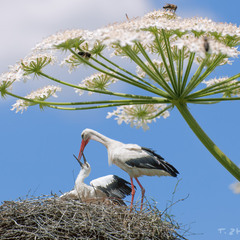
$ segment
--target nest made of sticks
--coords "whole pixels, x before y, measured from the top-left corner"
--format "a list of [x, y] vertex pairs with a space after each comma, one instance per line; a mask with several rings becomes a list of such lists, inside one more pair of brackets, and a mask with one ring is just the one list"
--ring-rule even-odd
[[82, 203], [78, 201], [70, 200], [65, 201], [61, 200], [56, 196], [41, 197], [15, 201], [5, 201], [0, 207], [0, 239], [116, 239], [156, 239], [160, 240], [175, 239], [186, 239], [178, 233], [178, 227], [171, 222], [163, 221], [161, 212], [155, 207], [145, 205], [143, 211], [137, 211], [134, 207], [133, 211], [129, 211], [129, 207], [112, 205]]

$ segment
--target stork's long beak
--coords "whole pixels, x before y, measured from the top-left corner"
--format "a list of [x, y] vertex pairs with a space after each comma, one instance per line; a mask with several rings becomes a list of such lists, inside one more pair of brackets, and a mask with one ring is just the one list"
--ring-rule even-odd
[[87, 162], [84, 154], [83, 155], [83, 151], [82, 154], [84, 160], [84, 164], [88, 163]]
[[81, 146], [80, 147], [80, 151], [78, 157], [79, 161], [80, 160], [83, 154], [84, 149], [87, 144], [89, 141], [89, 139], [86, 140], [82, 139]]
[[83, 166], [83, 165], [80, 160], [81, 159], [78, 159], [73, 153], [73, 155], [75, 158], [79, 163], [82, 168]]

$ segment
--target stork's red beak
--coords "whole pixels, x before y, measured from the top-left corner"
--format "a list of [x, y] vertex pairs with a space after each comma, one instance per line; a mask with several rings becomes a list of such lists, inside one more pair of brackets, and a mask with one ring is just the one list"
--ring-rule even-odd
[[82, 139], [81, 146], [80, 147], [80, 151], [78, 157], [79, 161], [80, 160], [83, 154], [84, 149], [87, 144], [89, 141], [89, 139], [86, 140]]

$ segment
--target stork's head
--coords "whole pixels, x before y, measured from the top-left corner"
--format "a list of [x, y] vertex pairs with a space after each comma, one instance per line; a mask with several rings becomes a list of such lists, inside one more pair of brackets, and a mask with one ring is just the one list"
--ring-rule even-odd
[[91, 170], [90, 164], [87, 162], [85, 157], [83, 153], [82, 153], [84, 161], [84, 163], [81, 162], [80, 159], [79, 159], [74, 155], [73, 155], [79, 163], [81, 167], [81, 172], [83, 172], [86, 178], [89, 174], [90, 174]]
[[82, 140], [79, 154], [78, 159], [81, 159], [82, 155], [83, 152], [90, 139], [100, 142], [102, 142], [104, 145], [102, 137], [104, 136], [99, 133], [91, 129], [86, 128], [88, 129], [83, 130], [82, 135], [81, 133]]
[[80, 150], [78, 158], [80, 160], [83, 154], [84, 149], [88, 143], [90, 139], [91, 135], [89, 130], [91, 129], [86, 129], [82, 132], [81, 136], [82, 138], [81, 147], [80, 145]]

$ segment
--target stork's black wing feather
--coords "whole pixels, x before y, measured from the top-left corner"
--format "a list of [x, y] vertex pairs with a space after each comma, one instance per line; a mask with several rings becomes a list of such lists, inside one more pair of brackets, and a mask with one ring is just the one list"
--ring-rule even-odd
[[103, 185], [97, 183], [97, 179], [93, 180], [90, 184], [94, 187], [95, 187], [102, 191], [109, 197], [122, 199], [131, 194], [131, 184], [127, 181], [115, 175], [109, 175], [104, 177], [102, 177], [107, 179], [107, 184]]
[[125, 163], [133, 167], [151, 169], [157, 169], [165, 171], [171, 175], [171, 176], [176, 177], [179, 173], [176, 168], [175, 168], [170, 164], [164, 160], [165, 159], [158, 154], [156, 154], [153, 150], [146, 148], [142, 147], [142, 150], [149, 154], [144, 157], [133, 159], [126, 161]]
[[140, 148], [143, 150], [144, 150], [150, 154], [157, 157], [159, 159], [165, 160], [164, 159], [164, 158], [158, 154], [153, 150], [149, 148], [143, 147]]

